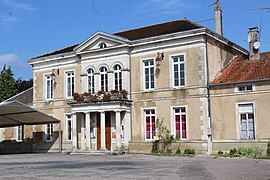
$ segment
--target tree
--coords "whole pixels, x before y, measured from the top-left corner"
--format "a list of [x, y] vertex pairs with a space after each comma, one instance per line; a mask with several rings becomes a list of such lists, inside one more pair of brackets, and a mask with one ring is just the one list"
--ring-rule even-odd
[[16, 79], [16, 87], [17, 93], [23, 92], [24, 91], [32, 87], [33, 87], [33, 79], [26, 80], [22, 80], [20, 77], [17, 81]]
[[15, 95], [17, 90], [16, 87], [16, 82], [13, 76], [13, 73], [10, 67], [6, 67], [6, 65], [5, 64], [0, 74], [0, 102], [9, 98]]

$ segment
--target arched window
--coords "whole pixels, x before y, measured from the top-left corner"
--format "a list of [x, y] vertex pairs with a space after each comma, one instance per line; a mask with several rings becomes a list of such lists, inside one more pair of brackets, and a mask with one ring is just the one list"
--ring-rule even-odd
[[122, 69], [120, 65], [118, 64], [113, 67], [114, 71], [114, 86], [115, 90], [120, 91], [122, 90], [122, 73], [121, 69]]
[[104, 66], [100, 68], [100, 79], [101, 91], [107, 92], [108, 90], [108, 76], [107, 71], [108, 71], [106, 67], [104, 67]]
[[99, 48], [102, 48], [100, 49], [105, 48], [107, 47], [106, 43], [102, 42], [99, 44]]
[[90, 93], [94, 93], [95, 91], [95, 87], [94, 82], [95, 84], [94, 75], [94, 70], [91, 68], [87, 70], [88, 82], [88, 92]]

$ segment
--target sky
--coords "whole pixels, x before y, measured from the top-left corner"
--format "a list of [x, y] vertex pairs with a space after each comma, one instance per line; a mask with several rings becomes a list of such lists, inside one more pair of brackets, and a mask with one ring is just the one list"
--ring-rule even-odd
[[[214, 0], [0, 0], [0, 69], [5, 64], [11, 67], [16, 78], [28, 79], [32, 77], [32, 67], [28, 64], [28, 60], [32, 57], [48, 52], [81, 42], [99, 30], [110, 33], [116, 32], [163, 22], [186, 18], [203, 25], [214, 31], [214, 21], [202, 21], [214, 18], [214, 6], [208, 7], [216, 1]], [[223, 10], [224, 36], [230, 40], [248, 49], [247, 38], [248, 27], [262, 26], [261, 45], [262, 51], [270, 51], [270, 12], [262, 12], [249, 9], [264, 8], [270, 8], [270, 0], [221, 0]]]

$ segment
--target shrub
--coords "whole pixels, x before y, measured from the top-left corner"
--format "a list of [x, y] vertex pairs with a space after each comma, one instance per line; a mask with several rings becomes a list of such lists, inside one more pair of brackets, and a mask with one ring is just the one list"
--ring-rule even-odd
[[195, 154], [195, 150], [191, 148], [188, 148], [184, 150], [184, 154], [190, 155], [194, 155]]
[[241, 147], [237, 149], [237, 154], [241, 157], [257, 158], [260, 158], [258, 157], [262, 156], [263, 152], [263, 150], [258, 147]]
[[270, 156], [270, 142], [268, 142], [266, 154], [269, 156]]
[[166, 153], [168, 154], [172, 154], [172, 150], [169, 148], [167, 148]]
[[176, 152], [177, 155], [180, 155], [181, 154], [181, 150], [178, 148]]
[[231, 155], [236, 155], [237, 151], [235, 148], [233, 149], [231, 149], [229, 153]]
[[219, 150], [218, 153], [218, 155], [223, 155], [223, 151]]

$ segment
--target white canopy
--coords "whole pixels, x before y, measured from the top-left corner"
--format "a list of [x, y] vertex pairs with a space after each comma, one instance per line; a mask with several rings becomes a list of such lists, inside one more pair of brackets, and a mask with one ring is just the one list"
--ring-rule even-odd
[[0, 103], [0, 128], [11, 127], [23, 125], [29, 125], [48, 124], [58, 123], [61, 122], [57, 119], [44, 113], [34, 109], [17, 101], [13, 101], [9, 102], [6, 102]]

